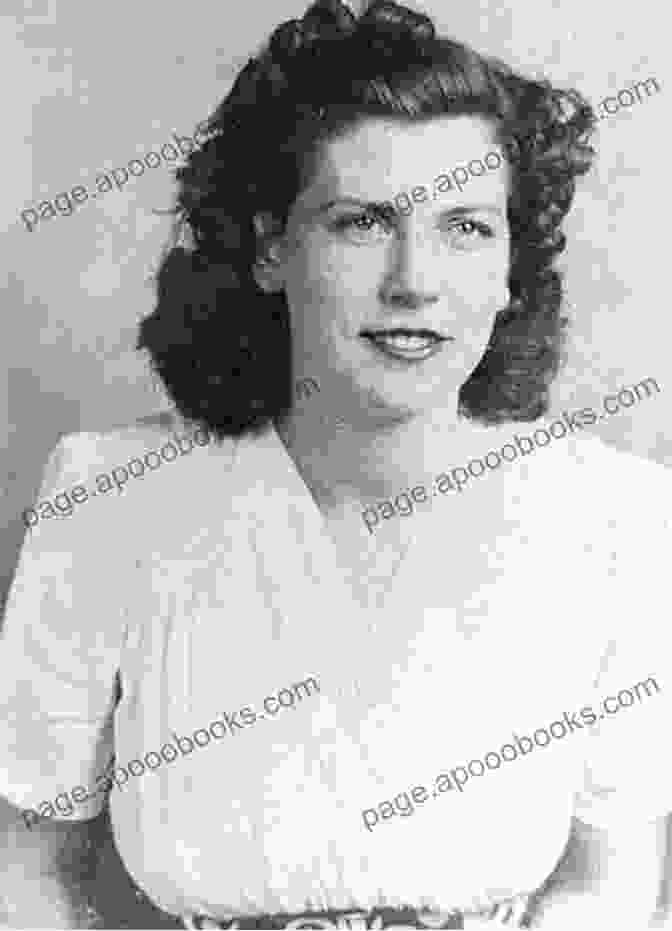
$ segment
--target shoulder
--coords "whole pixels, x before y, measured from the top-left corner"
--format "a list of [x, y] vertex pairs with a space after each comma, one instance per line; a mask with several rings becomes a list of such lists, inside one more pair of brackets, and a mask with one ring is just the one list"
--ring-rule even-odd
[[553, 422], [538, 421], [510, 431], [513, 443], [518, 449], [515, 434], [528, 454], [521, 455], [514, 464], [512, 488], [525, 503], [524, 513], [538, 533], [549, 565], [554, 565], [566, 596], [574, 601], [573, 616], [584, 619], [591, 617], [591, 626], [597, 626], [610, 615], [610, 628], [617, 620], [632, 624], [643, 612], [660, 626], [661, 613], [665, 610], [666, 562], [672, 549], [672, 471], [660, 464], [611, 446], [586, 430], [547, 441], [542, 432], [536, 435], [544, 445], [531, 448], [522, 439], [534, 442], [536, 431], [544, 431], [547, 437]]
[[658, 595], [665, 574], [664, 561], [672, 546], [672, 469], [633, 453], [613, 448], [594, 435], [583, 434], [557, 442], [557, 448], [547, 456], [538, 453], [540, 470], [543, 474], [547, 505], [559, 527], [565, 530], [572, 547], [593, 558], [608, 562], [610, 583], [628, 585], [632, 593], [635, 578], [657, 579]]
[[601, 524], [623, 534], [638, 528], [653, 527], [672, 529], [672, 470], [658, 463], [631, 452], [618, 449], [606, 443], [596, 435], [585, 432], [555, 440], [547, 448], [535, 450], [534, 467], [529, 470], [537, 474], [544, 490], [547, 503], [556, 502], [556, 510], [573, 516], [575, 525], [580, 521], [597, 529]]
[[[116, 426], [100, 431], [82, 431], [63, 435], [52, 452], [48, 464], [51, 474], [57, 473], [62, 477], [91, 476], [97, 471], [105, 471], [111, 475], [114, 469], [122, 481], [124, 470], [131, 477], [141, 477], [148, 472], [157, 471], [162, 464], [194, 462], [201, 465], [214, 459], [220, 461], [233, 458], [236, 439], [228, 438], [218, 442], [205, 428], [188, 424], [175, 413], [168, 411], [146, 416], [130, 423]], [[192, 456], [193, 452], [207, 450], [205, 455]]]
[[63, 434], [56, 447], [59, 469], [66, 470], [71, 467], [82, 468], [106, 465], [112, 467], [134, 458], [143, 458], [155, 451], [161, 454], [164, 461], [170, 461], [173, 455], [169, 447], [174, 447], [178, 457], [186, 455], [195, 448], [213, 447], [230, 451], [234, 441], [230, 440], [222, 444], [216, 444], [213, 438], [204, 428], [190, 425], [171, 410], [146, 416], [129, 423], [114, 426], [104, 430], [91, 430]]
[[638, 550], [646, 545], [647, 538], [652, 545], [660, 534], [669, 535], [672, 531], [672, 469], [635, 453], [614, 448], [591, 434], [566, 443], [566, 460], [572, 479], [570, 488], [573, 498], [601, 525], [610, 529], [614, 540], [618, 539], [620, 547], [636, 542]]
[[52, 537], [56, 532], [59, 539], [90, 531], [105, 535], [105, 530], [119, 532], [157, 521], [163, 523], [167, 510], [183, 515], [188, 512], [187, 501], [195, 515], [206, 506], [214, 483], [219, 483], [220, 491], [225, 490], [226, 475], [234, 459], [236, 440], [227, 438], [221, 443], [202, 428], [188, 424], [171, 411], [141, 418], [131, 423], [99, 431], [82, 431], [63, 435], [51, 452], [43, 469], [41, 486], [32, 508], [24, 510], [24, 522], [34, 536]]
[[616, 449], [592, 435], [584, 435], [569, 442], [552, 465], [554, 481], [562, 487], [557, 517], [566, 529], [564, 567], [575, 567], [575, 579], [580, 581], [581, 609], [578, 613], [586, 629], [585, 620], [618, 643], [621, 656], [629, 661], [640, 656], [642, 648], [650, 658], [668, 639], [666, 617], [670, 610], [667, 579], [669, 555], [672, 550], [672, 471], [664, 466], [633, 453]]

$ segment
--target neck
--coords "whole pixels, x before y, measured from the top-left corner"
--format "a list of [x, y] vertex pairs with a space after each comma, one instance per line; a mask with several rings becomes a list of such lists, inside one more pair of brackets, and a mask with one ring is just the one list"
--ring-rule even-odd
[[391, 498], [408, 488], [424, 482], [428, 477], [477, 454], [477, 447], [482, 445], [484, 428], [458, 415], [456, 396], [450, 404], [423, 414], [382, 423], [366, 422], [353, 423], [340, 421], [315, 401], [296, 406], [285, 419], [276, 425], [280, 437], [316, 501], [323, 511], [337, 511], [352, 504]]

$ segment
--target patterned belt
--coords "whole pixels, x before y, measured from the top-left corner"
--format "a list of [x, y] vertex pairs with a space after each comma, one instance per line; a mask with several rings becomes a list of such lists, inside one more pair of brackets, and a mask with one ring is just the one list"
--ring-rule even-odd
[[424, 911], [413, 908], [375, 908], [371, 910], [359, 909], [340, 911], [303, 912], [299, 915], [282, 914], [246, 917], [231, 917], [215, 919], [201, 915], [186, 915], [181, 918], [185, 927], [191, 931], [203, 929], [229, 929], [235, 931], [247, 929], [328, 929], [335, 931], [377, 931], [388, 928], [447, 929], [465, 929], [477, 925], [482, 927], [484, 923], [512, 928], [528, 928], [531, 920], [530, 908], [531, 896], [524, 896], [495, 906], [486, 913], [475, 915], [453, 910], [449, 912]]

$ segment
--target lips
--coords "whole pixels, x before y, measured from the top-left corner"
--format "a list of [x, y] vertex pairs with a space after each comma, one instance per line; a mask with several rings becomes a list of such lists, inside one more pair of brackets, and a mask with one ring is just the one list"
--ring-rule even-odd
[[446, 338], [432, 330], [424, 329], [393, 328], [385, 330], [364, 330], [361, 335], [373, 344], [375, 348], [389, 356], [410, 361], [421, 361], [437, 352]]

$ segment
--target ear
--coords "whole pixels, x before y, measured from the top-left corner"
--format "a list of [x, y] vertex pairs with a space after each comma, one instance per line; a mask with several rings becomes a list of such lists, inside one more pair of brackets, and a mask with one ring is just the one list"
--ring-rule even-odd
[[264, 292], [271, 293], [281, 291], [284, 287], [283, 264], [283, 226], [270, 212], [261, 212], [254, 215], [253, 224], [256, 236], [256, 258], [253, 270], [254, 277], [257, 284]]

